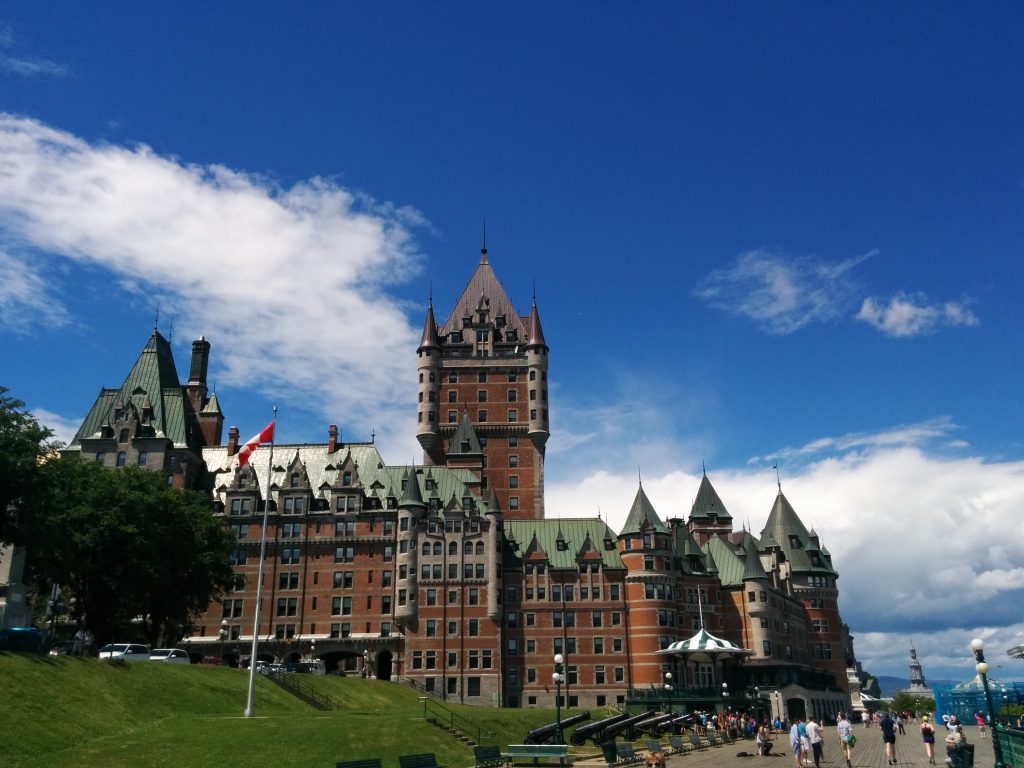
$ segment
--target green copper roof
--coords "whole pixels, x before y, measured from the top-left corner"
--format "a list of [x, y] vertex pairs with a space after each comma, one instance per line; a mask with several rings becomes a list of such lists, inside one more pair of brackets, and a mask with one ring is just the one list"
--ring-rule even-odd
[[[103, 388], [69, 447], [79, 446], [82, 439], [101, 436], [102, 431], [114, 421], [113, 411], [119, 404], [135, 410], [144, 424], [151, 428], [154, 436], [167, 438], [177, 447], [188, 447], [192, 442], [188, 426], [186, 398], [178, 377], [169, 342], [155, 329], [139, 357], [118, 390]], [[151, 417], [144, 416], [151, 411]]]
[[732, 518], [705, 473], [701, 481], [696, 498], [691, 508], [690, 519], [714, 517], [728, 520]]
[[483, 450], [476, 432], [469, 419], [468, 413], [464, 412], [462, 417], [455, 431], [449, 441], [448, 450], [448, 455], [482, 454]]
[[785, 555], [791, 565], [792, 572], [813, 572], [834, 574], [830, 556], [815, 543], [810, 534], [780, 489], [762, 534], [762, 540], [769, 537]]
[[504, 569], [519, 570], [524, 556], [535, 539], [537, 548], [545, 554], [551, 568], [577, 568], [580, 559], [599, 557], [603, 567], [620, 569], [624, 567], [618, 553], [615, 535], [601, 518], [567, 518], [540, 520], [507, 520], [503, 522], [506, 540], [511, 544], [505, 548]]
[[654, 532], [667, 533], [668, 529], [661, 520], [651, 504], [644, 491], [641, 483], [639, 487], [630, 511], [619, 536], [640, 533], [644, 527], [645, 520]]
[[759, 548], [757, 543], [749, 531], [744, 531], [741, 540], [740, 546], [743, 552], [745, 562], [743, 576], [743, 581], [754, 580], [766, 580], [767, 576], [759, 556]]
[[742, 586], [746, 567], [745, 559], [738, 555], [734, 546], [726, 538], [719, 536], [713, 536], [704, 544], [704, 550], [717, 566], [719, 578], [723, 587], [731, 587]]

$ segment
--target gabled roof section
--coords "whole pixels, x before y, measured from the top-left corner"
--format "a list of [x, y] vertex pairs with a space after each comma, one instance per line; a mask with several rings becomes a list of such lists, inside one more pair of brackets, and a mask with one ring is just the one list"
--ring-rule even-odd
[[835, 575], [829, 554], [821, 552], [821, 548], [812, 540], [811, 535], [780, 489], [762, 534], [762, 539], [769, 537], [784, 554], [794, 572], [807, 572], [830, 573]]
[[507, 327], [518, 331], [519, 338], [527, 338], [524, 318], [518, 315], [513, 304], [501, 284], [488, 261], [486, 247], [481, 252], [481, 259], [462, 294], [455, 304], [451, 313], [441, 330], [441, 335], [446, 335], [454, 331], [461, 330], [464, 317], [476, 318], [477, 310], [483, 305], [487, 306], [489, 318], [493, 319], [499, 316], [505, 316]]
[[675, 539], [673, 546], [676, 555], [681, 561], [683, 573], [701, 575], [708, 572], [706, 556], [687, 527], [683, 525], [678, 525], [673, 528]]
[[[600, 560], [602, 567], [620, 569], [624, 567], [614, 543], [616, 537], [601, 518], [564, 518], [545, 520], [503, 520], [506, 542], [515, 542], [519, 547], [505, 546], [503, 569], [521, 570], [523, 557], [532, 553], [543, 553], [547, 557], [549, 568], [577, 570], [581, 559], [588, 561]], [[612, 544], [610, 548], [605, 545], [606, 541]]]
[[478, 436], [469, 419], [468, 413], [464, 412], [458, 426], [449, 441], [448, 450], [448, 456], [476, 454], [482, 454], [483, 450]]
[[732, 519], [716, 491], [705, 473], [702, 478], [697, 494], [691, 509], [690, 520], [696, 519], [705, 519], [713, 516], [719, 519], [730, 520]]
[[152, 431], [153, 436], [167, 438], [177, 447], [193, 447], [188, 424], [186, 398], [177, 373], [170, 344], [155, 328], [143, 350], [118, 390], [103, 388], [68, 448], [77, 448], [82, 439], [100, 437], [103, 429], [114, 421], [114, 412], [118, 406], [135, 410]]
[[721, 536], [711, 536], [704, 546], [704, 551], [709, 557], [709, 563], [712, 559], [718, 570], [719, 579], [723, 587], [733, 587], [742, 586], [746, 563], [744, 559], [736, 552], [734, 546], [728, 540]]
[[640, 484], [632, 506], [628, 516], [619, 535], [622, 536], [639, 533], [647, 526], [642, 525], [646, 521], [655, 532], [667, 533], [668, 529], [658, 516]]

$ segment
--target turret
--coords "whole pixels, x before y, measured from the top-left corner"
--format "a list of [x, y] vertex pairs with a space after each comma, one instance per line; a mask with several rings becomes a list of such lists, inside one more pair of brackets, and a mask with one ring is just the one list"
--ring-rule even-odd
[[428, 305], [421, 341], [417, 350], [418, 362], [418, 392], [417, 437], [424, 450], [429, 463], [438, 464], [443, 463], [443, 448], [439, 428], [440, 375], [442, 355], [431, 299]]
[[545, 341], [537, 307], [534, 300], [528, 320], [528, 337], [526, 347], [529, 387], [529, 417], [528, 436], [542, 455], [549, 435], [548, 402], [548, 348]]
[[[402, 478], [405, 486], [402, 498], [398, 505], [399, 529], [398, 533], [399, 551], [397, 558], [399, 577], [397, 581], [398, 601], [395, 611], [395, 620], [406, 628], [415, 628], [418, 620], [418, 532], [419, 522], [426, 509], [426, 505], [422, 498], [416, 473], [412, 471]], [[405, 566], [403, 578], [403, 565]]]

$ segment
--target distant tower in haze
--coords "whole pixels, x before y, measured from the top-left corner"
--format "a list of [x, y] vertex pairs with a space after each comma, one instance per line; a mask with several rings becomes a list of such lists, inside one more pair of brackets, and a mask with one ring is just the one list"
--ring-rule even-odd
[[932, 691], [926, 685], [925, 679], [921, 665], [917, 657], [916, 650], [911, 640], [910, 657], [910, 686], [907, 690], [908, 693], [918, 695], [933, 696]]
[[418, 351], [418, 397], [417, 434], [427, 465], [468, 469], [480, 478], [480, 494], [486, 497], [492, 491], [505, 519], [542, 519], [544, 515], [544, 452], [549, 433], [548, 398], [548, 352], [535, 300], [528, 315], [518, 314], [490, 265], [485, 242], [479, 264], [444, 324], [436, 323], [431, 299]]

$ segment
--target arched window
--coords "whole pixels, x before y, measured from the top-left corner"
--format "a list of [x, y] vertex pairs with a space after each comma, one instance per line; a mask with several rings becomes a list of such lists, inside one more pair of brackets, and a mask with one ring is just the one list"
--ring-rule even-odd
[[433, 553], [435, 556], [439, 556], [443, 554], [442, 546], [440, 542], [435, 542], [433, 548]]
[[464, 544], [464, 555], [473, 555], [473, 542], [467, 540]]
[[126, 458], [126, 454], [123, 450], [117, 453], [116, 467], [121, 467], [125, 466]]
[[425, 556], [430, 555], [430, 543], [425, 541], [422, 546], [421, 553]]
[[148, 459], [148, 453], [145, 451], [140, 451], [138, 455], [138, 466], [146, 466]]
[[482, 541], [478, 541], [475, 545], [475, 555], [484, 555], [484, 545]]
[[453, 541], [449, 543], [449, 556], [456, 556], [458, 551], [456, 542]]
[[343, 474], [343, 480], [342, 484], [345, 486], [350, 486], [352, 481], [352, 473], [349, 471], [345, 471]]

